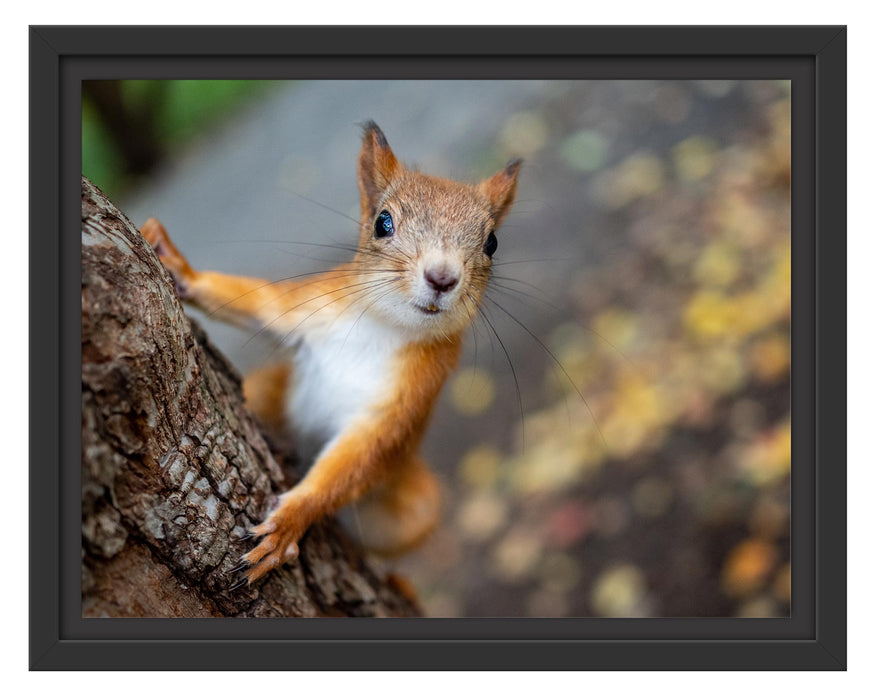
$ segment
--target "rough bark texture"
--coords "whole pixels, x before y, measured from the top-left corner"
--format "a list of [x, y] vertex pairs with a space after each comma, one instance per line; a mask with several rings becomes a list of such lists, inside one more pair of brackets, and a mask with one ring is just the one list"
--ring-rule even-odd
[[130, 221], [87, 178], [82, 181], [82, 472], [83, 616], [211, 617], [218, 616], [395, 616], [420, 614], [400, 586], [377, 576], [334, 522], [316, 523], [302, 541], [300, 558], [252, 586], [229, 590], [240, 574], [230, 573], [254, 542], [238, 541], [271, 510], [275, 497], [289, 486], [276, 458], [244, 405], [237, 373], [184, 314], [166, 270]]

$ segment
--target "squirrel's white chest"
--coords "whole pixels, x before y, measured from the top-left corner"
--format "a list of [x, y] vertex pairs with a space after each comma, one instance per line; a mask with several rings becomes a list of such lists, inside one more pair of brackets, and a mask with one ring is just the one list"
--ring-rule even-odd
[[295, 431], [302, 456], [310, 458], [328, 442], [338, 436], [350, 424], [370, 411], [394, 386], [394, 369], [404, 342], [400, 333], [365, 316], [356, 316], [339, 318], [328, 327], [319, 327], [304, 333], [295, 353], [294, 384], [288, 398], [288, 418]]

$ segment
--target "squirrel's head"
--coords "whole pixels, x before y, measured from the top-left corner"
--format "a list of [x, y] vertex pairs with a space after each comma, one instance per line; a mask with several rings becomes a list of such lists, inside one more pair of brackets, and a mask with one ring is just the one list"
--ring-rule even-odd
[[361, 205], [361, 238], [356, 262], [364, 271], [378, 276], [371, 310], [399, 325], [430, 335], [446, 335], [462, 331], [475, 316], [489, 279], [493, 256], [498, 245], [498, 229], [514, 202], [521, 160], [514, 160], [490, 178], [473, 185], [430, 176], [405, 167], [397, 159], [383, 133], [375, 123], [369, 121], [364, 127], [363, 142], [357, 166]]

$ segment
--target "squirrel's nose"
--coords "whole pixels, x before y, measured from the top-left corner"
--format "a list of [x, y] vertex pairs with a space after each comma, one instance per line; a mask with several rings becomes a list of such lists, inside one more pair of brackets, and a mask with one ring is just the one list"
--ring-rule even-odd
[[445, 268], [432, 268], [424, 270], [424, 276], [430, 287], [439, 293], [443, 293], [448, 291], [455, 287], [459, 280], [458, 276], [453, 272]]

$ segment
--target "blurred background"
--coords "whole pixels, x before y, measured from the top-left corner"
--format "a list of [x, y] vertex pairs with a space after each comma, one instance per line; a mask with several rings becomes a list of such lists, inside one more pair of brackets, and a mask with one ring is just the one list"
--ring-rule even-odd
[[[499, 232], [493, 284], [484, 308], [491, 327], [478, 319], [466, 340], [459, 370], [445, 387], [423, 450], [445, 485], [443, 524], [418, 552], [377, 566], [406, 575], [418, 590], [427, 614], [435, 616], [789, 616], [790, 597], [790, 84], [776, 81], [314, 81], [292, 82], [198, 81], [127, 81], [83, 83], [83, 171], [138, 225], [155, 214], [196, 267], [275, 279], [330, 267], [346, 260], [315, 244], [355, 242], [359, 212], [355, 170], [362, 121], [376, 119], [400, 159], [429, 173], [477, 182], [516, 156], [525, 158], [517, 204]], [[243, 372], [278, 355], [274, 343], [201, 318], [211, 337]]]

